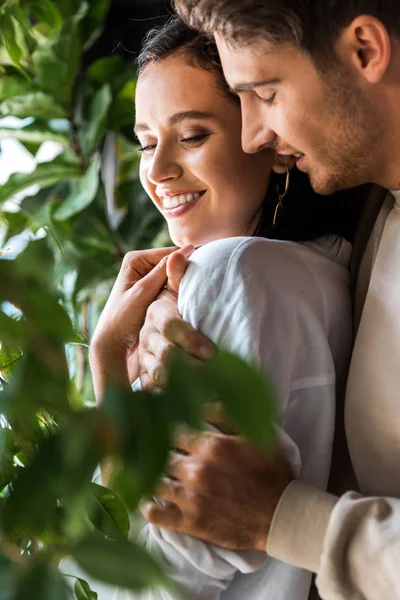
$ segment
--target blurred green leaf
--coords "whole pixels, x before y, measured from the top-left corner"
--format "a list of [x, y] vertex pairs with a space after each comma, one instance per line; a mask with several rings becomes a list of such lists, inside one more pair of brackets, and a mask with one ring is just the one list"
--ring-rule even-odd
[[23, 28], [17, 19], [11, 14], [5, 12], [1, 18], [1, 33], [10, 58], [14, 64], [21, 73], [27, 76], [25, 69], [21, 65], [21, 60], [28, 55], [28, 50], [25, 39]]
[[13, 593], [15, 589], [17, 581], [17, 572], [15, 567], [10, 560], [0, 553], [0, 583], [1, 581], [0, 590], [0, 600], [9, 600], [13, 598]]
[[52, 29], [56, 30], [60, 30], [62, 26], [63, 22], [63, 18], [55, 2], [48, 0], [41, 0], [39, 1], [31, 2], [29, 6], [30, 10], [36, 21], [40, 22], [42, 21], [48, 24]]
[[54, 214], [54, 218], [59, 221], [62, 221], [68, 219], [82, 211], [89, 206], [96, 196], [99, 184], [99, 177], [100, 159], [99, 155], [95, 155], [92, 159], [87, 171], [83, 177], [74, 184], [74, 189], [72, 192], [57, 209]]
[[0, 102], [3, 102], [4, 100], [12, 98], [16, 96], [22, 96], [22, 97], [35, 91], [32, 85], [25, 80], [19, 77], [13, 76], [2, 76], [0, 79]]
[[210, 401], [222, 402], [227, 415], [243, 434], [247, 435], [260, 445], [267, 446], [275, 440], [274, 425], [276, 417], [275, 406], [275, 393], [271, 380], [256, 367], [249, 364], [241, 358], [229, 352], [219, 350], [214, 359], [199, 367], [189, 363], [183, 354], [176, 355], [172, 358], [168, 381], [165, 393], [169, 399], [169, 405], [179, 407], [179, 411], [174, 414], [175, 419], [181, 413], [185, 421], [196, 427], [196, 415], [201, 404]]
[[23, 321], [17, 320], [11, 317], [0, 311], [0, 339], [3, 345], [5, 344], [12, 345], [15, 347], [23, 345], [25, 337]]
[[0, 205], [13, 197], [19, 192], [35, 184], [45, 187], [67, 179], [71, 180], [79, 178], [80, 174], [80, 168], [78, 164], [65, 162], [61, 156], [50, 162], [44, 163], [40, 163], [32, 173], [16, 173], [12, 175], [4, 185], [0, 187]]
[[90, 80], [95, 83], [102, 84], [110, 83], [115, 77], [122, 74], [125, 68], [123, 58], [117, 54], [112, 56], [104, 57], [99, 59], [90, 65], [87, 71], [87, 75]]
[[80, 64], [81, 52], [80, 23], [88, 11], [88, 3], [82, 2], [77, 13], [66, 19], [60, 31], [55, 33], [33, 53], [32, 58], [34, 67], [36, 71], [40, 87], [47, 93], [54, 97], [59, 104], [65, 107], [70, 107], [74, 82]]
[[[0, 514], [0, 521], [3, 529], [11, 535], [14, 532], [21, 532], [27, 535], [40, 536], [56, 522], [55, 516], [60, 501], [67, 515], [69, 509], [71, 516], [83, 520], [84, 501], [87, 494], [93, 472], [100, 458], [96, 438], [96, 423], [94, 411], [89, 412], [71, 417], [69, 424], [53, 435], [42, 441], [31, 463], [20, 471], [19, 477], [13, 482], [13, 489]], [[26, 498], [29, 498], [29, 511], [26, 510]], [[79, 511], [74, 510], [78, 505]], [[64, 528], [68, 525], [65, 521]]]
[[106, 130], [108, 111], [112, 101], [112, 96], [110, 87], [107, 83], [99, 89], [94, 96], [90, 104], [87, 123], [85, 128], [82, 129], [80, 139], [81, 146], [86, 156], [88, 156], [97, 146], [104, 135]]
[[59, 118], [64, 118], [66, 114], [62, 106], [50, 95], [41, 91], [37, 91], [23, 95], [14, 96], [3, 101], [0, 105], [0, 117], [4, 117], [11, 116], [20, 118], [35, 117], [46, 119]]
[[12, 600], [26, 600], [34, 597], [35, 600], [71, 600], [71, 593], [62, 575], [53, 567], [49, 563], [41, 562], [34, 563], [28, 569], [21, 572], [18, 577], [18, 583], [16, 587], [15, 595], [11, 596]]
[[140, 547], [133, 544], [126, 540], [109, 540], [93, 535], [71, 548], [71, 555], [81, 568], [91, 576], [111, 585], [116, 585], [130, 590], [137, 591], [144, 589], [150, 585], [154, 587], [171, 587], [170, 583], [159, 564]]
[[[2, 335], [2, 345], [0, 351], [0, 375], [5, 381], [9, 381], [11, 373], [13, 372], [18, 361], [22, 358], [22, 354], [20, 350], [12, 349], [5, 347], [4, 343], [4, 339]], [[8, 324], [15, 323], [16, 326], [20, 324], [7, 316], [0, 313], [0, 325], [4, 325], [5, 319], [8, 319]], [[18, 328], [16, 327], [9, 327], [8, 333]], [[2, 328], [0, 329], [0, 333], [3, 334]], [[15, 338], [14, 341], [15, 344]]]
[[120, 436], [120, 453], [130, 473], [134, 474], [135, 484], [134, 488], [139, 497], [128, 499], [128, 503], [131, 507], [140, 497], [152, 491], [160, 474], [164, 470], [170, 447], [171, 426], [175, 417], [175, 413], [166, 409], [165, 397], [145, 391], [134, 392], [117, 388], [110, 388], [107, 392], [101, 407], [112, 421]]
[[58, 143], [66, 147], [69, 145], [69, 136], [57, 132], [49, 128], [37, 124], [33, 124], [21, 128], [7, 127], [4, 126], [0, 127], [0, 139], [7, 139], [11, 138], [16, 139], [24, 143], [31, 143], [39, 145], [46, 141], [50, 140]]
[[26, 229], [28, 221], [27, 216], [19, 211], [15, 212], [2, 211], [0, 219], [0, 224], [4, 226], [5, 231], [4, 232], [3, 242], [4, 244], [11, 238], [22, 233]]
[[104, 23], [105, 18], [111, 5], [111, 0], [91, 0], [89, 11], [84, 23], [85, 29], [89, 34], [85, 42], [84, 48], [87, 49], [91, 47], [103, 31]]
[[90, 487], [90, 495], [87, 502], [90, 521], [94, 524], [97, 530], [110, 538], [117, 539], [128, 536], [130, 524], [128, 514], [120, 498], [113, 491], [96, 484], [92, 483]]
[[97, 600], [98, 596], [97, 592], [92, 591], [88, 583], [81, 579], [77, 579], [75, 583], [74, 589], [77, 600]]
[[129, 125], [133, 126], [135, 118], [134, 101], [136, 89], [136, 81], [132, 79], [126, 83], [118, 93], [112, 104], [112, 107], [110, 111], [109, 123], [111, 129], [118, 130], [125, 125]]

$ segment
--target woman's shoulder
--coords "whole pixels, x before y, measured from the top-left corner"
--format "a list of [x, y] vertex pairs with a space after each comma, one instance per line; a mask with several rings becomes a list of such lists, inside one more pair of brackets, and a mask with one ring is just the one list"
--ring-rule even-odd
[[342, 241], [328, 238], [322, 238], [311, 243], [305, 243], [282, 240], [274, 240], [258, 237], [233, 237], [213, 241], [197, 249], [190, 258], [192, 262], [211, 271], [225, 271], [229, 268], [237, 267], [244, 268], [249, 267], [254, 271], [261, 271], [265, 273], [269, 271], [284, 270], [289, 273], [293, 270], [303, 270], [308, 271], [329, 269], [329, 265], [343, 267], [347, 270], [349, 255], [350, 251], [346, 245], [342, 247]]

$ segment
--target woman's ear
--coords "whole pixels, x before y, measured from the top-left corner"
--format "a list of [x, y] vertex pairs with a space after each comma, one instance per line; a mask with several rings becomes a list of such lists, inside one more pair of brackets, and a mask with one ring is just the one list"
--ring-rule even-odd
[[275, 173], [280, 174], [285, 174], [287, 171], [287, 166], [290, 170], [295, 164], [295, 159], [293, 155], [289, 155], [285, 156], [275, 154], [274, 160], [272, 164], [272, 169]]

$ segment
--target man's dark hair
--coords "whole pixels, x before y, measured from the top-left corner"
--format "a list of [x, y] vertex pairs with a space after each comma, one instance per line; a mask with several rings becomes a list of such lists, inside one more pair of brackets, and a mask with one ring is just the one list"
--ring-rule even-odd
[[174, 0], [176, 9], [187, 24], [194, 28], [208, 33], [217, 32], [232, 44], [245, 43], [259, 39], [276, 44], [288, 42], [309, 54], [317, 62], [334, 57], [334, 45], [341, 31], [357, 17], [361, 15], [370, 15], [380, 20], [392, 36], [400, 38], [400, 0]]

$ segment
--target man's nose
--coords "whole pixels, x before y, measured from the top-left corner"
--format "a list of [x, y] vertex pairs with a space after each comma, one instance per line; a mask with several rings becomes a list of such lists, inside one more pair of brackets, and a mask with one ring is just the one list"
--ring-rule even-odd
[[149, 180], [154, 184], [158, 184], [166, 180], [179, 178], [182, 173], [182, 168], [178, 161], [174, 157], [166, 148], [157, 147], [152, 159], [147, 175]]
[[257, 113], [251, 110], [242, 111], [242, 138], [241, 136], [243, 150], [248, 153], [256, 153], [263, 149], [272, 147], [275, 141], [277, 136], [273, 129], [268, 124], [261, 111]]

